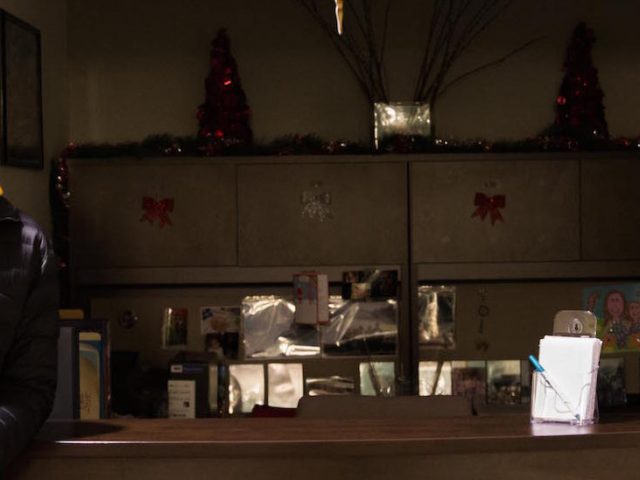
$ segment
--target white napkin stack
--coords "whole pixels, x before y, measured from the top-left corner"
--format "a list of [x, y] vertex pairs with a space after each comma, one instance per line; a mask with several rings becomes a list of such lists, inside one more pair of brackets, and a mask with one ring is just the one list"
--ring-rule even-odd
[[[554, 389], [538, 374], [535, 388], [535, 398], [532, 398], [532, 419], [536, 421], [565, 422], [581, 424], [592, 423], [595, 415], [597, 373], [602, 342], [598, 339], [589, 337], [545, 336], [539, 343], [539, 361], [548, 377], [553, 380], [553, 384], [561, 391], [559, 396]], [[564, 397], [571, 407], [571, 412], [560, 397]]]

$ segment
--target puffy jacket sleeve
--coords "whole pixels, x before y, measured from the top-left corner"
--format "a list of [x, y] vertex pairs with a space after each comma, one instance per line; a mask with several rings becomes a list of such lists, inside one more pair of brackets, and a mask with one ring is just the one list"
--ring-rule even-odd
[[58, 292], [56, 260], [43, 234], [39, 233], [34, 237], [29, 264], [29, 286], [24, 303], [21, 317], [16, 327], [12, 344], [6, 356], [0, 377], [0, 467], [3, 471], [7, 465], [29, 443], [50, 413], [55, 395], [57, 372], [57, 344], [59, 327], [58, 318]]

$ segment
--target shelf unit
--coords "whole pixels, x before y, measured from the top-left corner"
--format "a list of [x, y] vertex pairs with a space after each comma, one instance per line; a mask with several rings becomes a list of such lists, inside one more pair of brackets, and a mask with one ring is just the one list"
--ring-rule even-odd
[[[270, 291], [287, 293], [293, 273], [309, 269], [327, 273], [335, 291], [342, 271], [366, 268], [397, 269], [401, 280], [398, 367], [399, 393], [417, 393], [417, 361], [430, 358], [454, 358], [474, 352], [436, 352], [417, 345], [416, 292], [417, 284], [446, 283], [470, 286], [465, 295], [473, 297], [477, 285], [535, 289], [544, 284], [573, 285], [572, 296], [582, 283], [609, 281], [637, 281], [640, 277], [640, 250], [635, 239], [640, 238], [640, 192], [636, 181], [640, 176], [640, 159], [637, 154], [612, 153], [556, 153], [200, 158], [116, 159], [74, 159], [70, 161], [72, 276], [76, 299], [101, 314], [119, 298], [173, 296], [218, 290], [220, 302], [245, 292]], [[173, 199], [172, 224], [162, 227], [141, 220], [143, 197]], [[476, 193], [506, 196], [506, 206], [500, 210], [504, 221], [473, 217]], [[331, 214], [325, 221], [303, 216], [304, 203], [315, 200]], [[459, 329], [476, 328], [471, 299], [459, 313]], [[512, 346], [525, 357], [537, 337]], [[541, 318], [531, 334], [547, 331], [552, 318]], [[496, 331], [493, 345], [511, 341]], [[635, 366], [627, 374], [638, 376]], [[562, 298], [563, 286], [556, 293]]]

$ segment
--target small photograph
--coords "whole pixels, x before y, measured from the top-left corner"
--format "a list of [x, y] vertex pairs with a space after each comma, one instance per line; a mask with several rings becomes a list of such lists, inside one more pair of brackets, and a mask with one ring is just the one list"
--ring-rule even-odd
[[306, 380], [306, 390], [308, 396], [333, 395], [351, 395], [355, 394], [355, 383], [353, 377], [332, 376], [328, 377], [308, 378]]
[[366, 396], [380, 396], [389, 397], [395, 395], [395, 362], [362, 362], [359, 364], [360, 382], [360, 394]]
[[455, 348], [455, 305], [456, 293], [455, 286], [442, 285], [438, 286], [423, 285], [418, 287], [418, 317], [419, 321], [418, 330], [419, 343], [422, 345], [447, 349], [451, 349]]
[[188, 310], [185, 308], [177, 308], [169, 307], [164, 309], [163, 315], [162, 332], [162, 348], [167, 349], [187, 349]]
[[360, 282], [361, 274], [363, 272], [357, 271], [346, 271], [342, 273], [342, 299], [351, 299], [352, 295], [352, 285]]
[[239, 332], [240, 328], [241, 310], [241, 306], [207, 306], [200, 309], [201, 331], [203, 335], [210, 333], [229, 332]]
[[371, 271], [365, 271], [365, 275], [367, 275], [367, 282], [371, 285], [370, 290], [370, 297], [377, 300], [380, 299], [397, 298], [398, 294], [398, 272], [395, 270], [375, 270]]
[[205, 351], [209, 353], [213, 353], [220, 359], [230, 359], [234, 360], [239, 358], [239, 332], [220, 332], [218, 333], [207, 333], [205, 336]]
[[452, 364], [448, 361], [439, 362], [433, 361], [423, 361], [419, 363], [419, 396], [442, 395], [452, 395]]
[[522, 364], [520, 360], [489, 360], [487, 363], [487, 403], [491, 404], [514, 405], [522, 403], [522, 381], [521, 372]]
[[250, 413], [255, 405], [264, 405], [265, 395], [265, 387], [264, 368], [262, 364], [239, 364], [239, 365], [229, 365], [228, 409], [228, 414]]
[[598, 372], [597, 387], [597, 392], [598, 406], [601, 408], [621, 406], [626, 405], [627, 401], [624, 373], [624, 358], [612, 358], [601, 358]]
[[268, 406], [284, 408], [296, 408], [299, 400], [303, 395], [304, 391], [303, 372], [303, 365], [300, 363], [271, 363], [267, 365], [268, 383]]
[[484, 361], [453, 361], [451, 373], [452, 377], [452, 394], [469, 398], [474, 406], [477, 406], [486, 403], [486, 365]]
[[220, 359], [238, 359], [239, 355], [241, 308], [240, 306], [209, 306], [200, 308], [200, 320], [201, 332], [204, 336], [204, 348], [206, 352], [213, 353]]
[[398, 272], [395, 270], [386, 270], [373, 269], [369, 270], [349, 271], [343, 272], [342, 279], [342, 298], [354, 300], [366, 300], [370, 299], [374, 300], [395, 299], [398, 295]]
[[351, 289], [350, 300], [365, 300], [368, 298], [370, 289], [370, 284], [363, 282], [354, 283], [350, 284], [351, 285]]
[[609, 285], [590, 287], [583, 289], [583, 307], [595, 314], [598, 320], [597, 329], [597, 336], [603, 341], [602, 352], [605, 353], [631, 351], [640, 351], [640, 284], [636, 283]]

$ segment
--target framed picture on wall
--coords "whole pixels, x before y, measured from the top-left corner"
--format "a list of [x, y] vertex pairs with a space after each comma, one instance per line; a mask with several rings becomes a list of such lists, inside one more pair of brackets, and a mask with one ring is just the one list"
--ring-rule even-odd
[[43, 168], [42, 98], [41, 83], [41, 42], [39, 30], [5, 11], [1, 11], [2, 45], [2, 159], [4, 164], [14, 166], [39, 169]]

